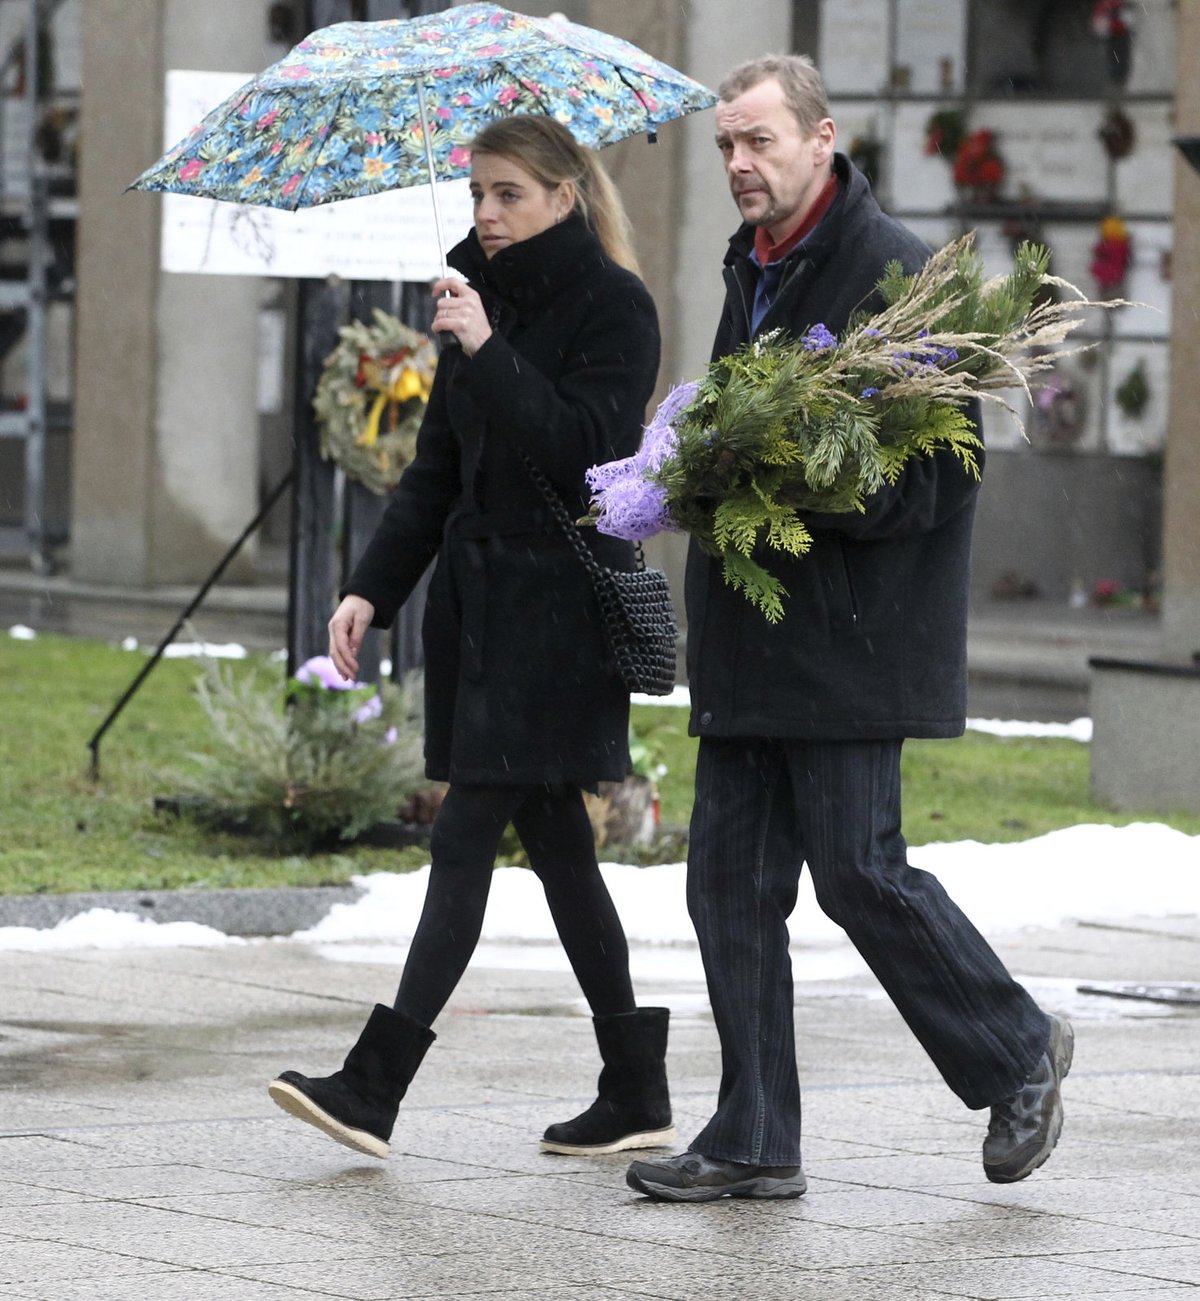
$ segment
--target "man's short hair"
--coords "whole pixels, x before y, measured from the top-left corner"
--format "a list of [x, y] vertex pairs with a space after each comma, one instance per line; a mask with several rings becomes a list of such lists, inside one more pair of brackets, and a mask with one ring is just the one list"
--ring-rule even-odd
[[733, 68], [718, 87], [719, 99], [728, 103], [767, 79], [775, 78], [781, 86], [786, 104], [797, 120], [806, 138], [814, 134], [820, 121], [830, 116], [826, 90], [822, 79], [811, 58], [802, 54], [767, 55], [743, 63]]

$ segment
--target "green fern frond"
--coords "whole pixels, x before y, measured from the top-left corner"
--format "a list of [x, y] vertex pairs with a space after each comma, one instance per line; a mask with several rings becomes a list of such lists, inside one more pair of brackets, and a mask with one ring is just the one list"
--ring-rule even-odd
[[734, 551], [723, 553], [723, 570], [725, 581], [746, 596], [755, 607], [759, 609], [770, 623], [775, 624], [782, 620], [784, 613], [783, 599], [788, 594], [780, 581], [747, 556]]

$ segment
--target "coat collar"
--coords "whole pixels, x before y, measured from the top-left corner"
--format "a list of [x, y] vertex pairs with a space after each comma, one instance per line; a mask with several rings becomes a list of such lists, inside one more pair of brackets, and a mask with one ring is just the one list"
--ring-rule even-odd
[[[792, 250], [784, 260], [785, 267], [790, 268], [795, 262], [806, 259], [818, 263], [824, 260], [837, 245], [843, 234], [843, 217], [866, 200], [873, 202], [868, 181], [845, 154], [835, 153], [833, 160], [833, 169], [840, 183], [838, 195], [816, 228]], [[744, 223], [730, 239], [724, 262], [727, 267], [749, 261], [754, 246], [755, 227]]]
[[600, 267], [606, 260], [600, 241], [580, 215], [573, 216], [528, 239], [501, 249], [490, 259], [485, 255], [474, 230], [448, 254], [448, 263], [464, 274], [473, 286], [486, 290], [513, 306], [522, 314], [538, 310], [568, 287]]

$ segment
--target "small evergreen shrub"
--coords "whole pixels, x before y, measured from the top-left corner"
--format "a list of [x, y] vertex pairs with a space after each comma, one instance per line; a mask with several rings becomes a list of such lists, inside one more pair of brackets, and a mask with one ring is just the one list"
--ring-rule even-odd
[[307, 850], [354, 837], [381, 820], [395, 817], [416, 791], [425, 785], [422, 751], [423, 722], [419, 674], [410, 674], [402, 684], [363, 684], [342, 680], [326, 656], [307, 661], [285, 684], [264, 683], [259, 673], [240, 678], [214, 664], [198, 682], [197, 693], [212, 728], [209, 748], [192, 756], [198, 766], [185, 783], [200, 815], [237, 825], [247, 832], [280, 840], [291, 850]]

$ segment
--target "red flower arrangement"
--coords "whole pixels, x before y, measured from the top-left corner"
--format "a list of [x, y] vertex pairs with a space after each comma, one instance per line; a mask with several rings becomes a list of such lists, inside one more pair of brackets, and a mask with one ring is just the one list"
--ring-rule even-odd
[[953, 177], [956, 186], [973, 192], [973, 197], [977, 199], [993, 198], [1005, 176], [1005, 166], [996, 149], [994, 132], [982, 128], [971, 133], [962, 140], [955, 155]]
[[1131, 239], [1127, 226], [1119, 217], [1108, 217], [1101, 224], [1099, 241], [1093, 246], [1090, 271], [1102, 291], [1115, 291], [1124, 284], [1131, 258]]
[[1131, 6], [1120, 0], [1097, 0], [1092, 7], [1090, 22], [1094, 35], [1101, 38], [1108, 38], [1131, 35], [1133, 24]]

